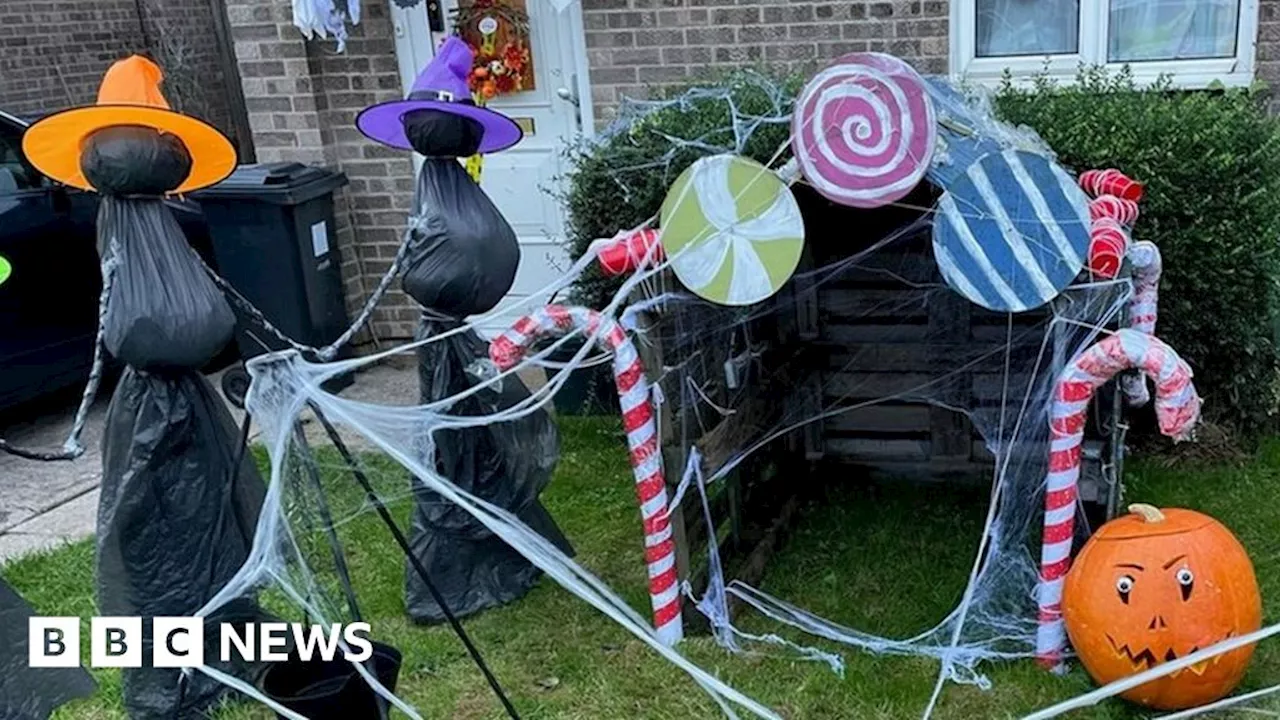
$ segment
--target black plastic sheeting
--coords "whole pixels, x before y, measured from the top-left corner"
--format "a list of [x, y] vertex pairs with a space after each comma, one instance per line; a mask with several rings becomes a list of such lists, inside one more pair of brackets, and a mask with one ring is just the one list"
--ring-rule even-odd
[[112, 126], [95, 131], [85, 143], [80, 162], [84, 177], [100, 192], [115, 195], [161, 195], [179, 186], [189, 175], [192, 165], [190, 153], [179, 138], [171, 134], [162, 134], [153, 129], [139, 126]]
[[[468, 428], [434, 431], [436, 470], [461, 488], [511, 512], [570, 556], [575, 552], [537, 496], [549, 483], [559, 456], [559, 437], [553, 420], [544, 409], [515, 420]], [[460, 617], [521, 598], [543, 573], [503, 540], [492, 533], [467, 512], [427, 490], [418, 487], [410, 537], [410, 545], [452, 612]], [[461, 393], [476, 383], [465, 369], [478, 358], [487, 357], [487, 344], [471, 330], [424, 346], [418, 350], [422, 402], [430, 402]], [[503, 378], [501, 391], [483, 390], [451, 407], [450, 414], [482, 416], [507, 409], [529, 396], [528, 390], [515, 375]], [[412, 567], [406, 566], [407, 611], [416, 622], [431, 623], [442, 621], [445, 617]], [[421, 340], [449, 329], [454, 326], [427, 320], [420, 325], [417, 335]]]
[[0, 578], [0, 717], [4, 720], [46, 720], [55, 709], [73, 700], [91, 696], [96, 690], [96, 684], [83, 668], [29, 668], [28, 639], [28, 619], [36, 614], [31, 606]]
[[[417, 151], [427, 156], [418, 178], [414, 207], [424, 217], [426, 230], [411, 237], [403, 283], [404, 290], [433, 314], [450, 316], [458, 321], [423, 319], [416, 338], [420, 340], [456, 327], [465, 316], [491, 311], [511, 288], [519, 261], [519, 246], [513, 229], [486, 195], [454, 157], [469, 155], [479, 141], [473, 120], [436, 112], [417, 112], [405, 117], [406, 130]], [[516, 420], [468, 428], [437, 430], [434, 435], [436, 471], [460, 487], [511, 512], [571, 556], [573, 549], [537, 497], [548, 484], [559, 457], [559, 439], [553, 420], [543, 409]], [[542, 572], [462, 509], [418, 486], [410, 536], [412, 549], [455, 616], [466, 616], [522, 597], [540, 577]], [[487, 356], [487, 344], [472, 330], [418, 348], [421, 401], [428, 403], [461, 393], [478, 383], [467, 368]], [[452, 406], [451, 415], [482, 416], [508, 409], [530, 395], [517, 376], [504, 377], [501, 389], [485, 389]], [[406, 565], [406, 599], [409, 616], [419, 623], [441, 622], [445, 616], [411, 565]]]
[[470, 156], [476, 153], [483, 139], [483, 128], [477, 121], [458, 115], [436, 110], [417, 110], [406, 114], [402, 121], [408, 139], [416, 151], [427, 157], [457, 158]]
[[119, 253], [109, 298], [103, 338], [108, 353], [132, 367], [143, 370], [198, 369], [216, 356], [232, 337], [236, 319], [224, 296], [195, 260], [177, 221], [161, 199], [126, 199], [103, 197], [98, 216], [100, 253], [105, 257], [114, 236]]
[[[240, 436], [225, 405], [198, 371], [229, 342], [236, 319], [223, 296], [205, 275], [166, 205], [158, 198], [124, 198], [108, 194], [103, 198], [97, 225], [100, 251], [116, 262], [103, 330], [105, 348], [128, 365], [108, 407], [103, 440], [103, 474], [98, 512], [97, 557], [98, 613], [109, 616], [143, 616], [143, 664], [151, 663], [150, 617], [192, 615], [220, 590], [247, 559], [266, 488], [249, 453], [240, 454]], [[179, 710], [178, 670], [144, 667], [123, 670], [124, 702], [131, 720], [165, 720], [200, 717], [229, 690], [201, 673], [195, 673]], [[112, 161], [92, 167], [99, 189], [136, 189], [148, 166], [164, 170], [173, 157], [157, 147], [155, 137], [107, 137], [84, 161], [85, 168], [103, 157]], [[220, 665], [217, 622], [265, 620], [252, 600], [243, 600], [206, 619], [206, 662], [252, 683], [256, 668]]]
[[415, 234], [410, 241], [402, 284], [405, 292], [426, 308], [454, 318], [483, 313], [493, 309], [512, 286], [519, 261], [519, 246], [514, 232], [496, 207], [456, 159], [426, 159], [419, 174], [414, 205], [425, 218], [425, 232]]
[[[150, 373], [126, 367], [108, 409], [103, 440], [103, 479], [98, 511], [97, 557], [97, 596], [100, 614], [110, 616], [190, 616], [214, 596], [246, 561], [266, 489], [248, 452], [235, 471], [239, 435], [222, 399], [196, 370]], [[123, 670], [125, 704], [132, 720], [171, 720], [178, 699], [177, 670], [145, 667]], [[205, 663], [252, 682], [253, 669], [219, 664], [219, 622], [258, 622], [266, 618], [247, 600], [222, 608], [205, 623]], [[202, 673], [193, 674], [181, 717], [197, 717], [228, 690]], [[151, 664], [150, 621], [144, 620], [143, 663]]]

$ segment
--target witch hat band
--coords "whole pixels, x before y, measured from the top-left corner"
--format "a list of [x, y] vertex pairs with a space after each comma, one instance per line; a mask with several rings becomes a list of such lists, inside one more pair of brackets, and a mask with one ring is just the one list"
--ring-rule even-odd
[[522, 140], [523, 132], [514, 120], [497, 112], [476, 105], [472, 100], [466, 78], [471, 71], [474, 57], [471, 48], [457, 36], [450, 36], [440, 47], [431, 61], [416, 78], [407, 98], [371, 106], [362, 111], [356, 119], [357, 128], [372, 140], [397, 149], [411, 150], [412, 146], [406, 134], [402, 121], [404, 115], [415, 110], [436, 110], [469, 118], [481, 124], [483, 135], [477, 153], [488, 154], [509, 148]]
[[175, 136], [184, 143], [192, 159], [190, 174], [173, 192], [186, 193], [218, 183], [234, 171], [237, 160], [234, 146], [220, 131], [200, 120], [171, 110], [160, 89], [163, 74], [157, 65], [144, 57], [134, 55], [113, 64], [103, 77], [96, 104], [64, 110], [44, 118], [28, 128], [23, 137], [23, 148], [26, 155], [39, 171], [56, 181], [85, 190], [95, 190], [81, 172], [80, 161], [83, 143], [94, 131], [113, 126], [142, 126]]

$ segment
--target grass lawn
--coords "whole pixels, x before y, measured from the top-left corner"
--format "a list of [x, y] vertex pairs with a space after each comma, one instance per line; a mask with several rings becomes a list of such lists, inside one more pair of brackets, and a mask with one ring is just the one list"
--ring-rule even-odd
[[[850, 486], [820, 507], [808, 508], [795, 534], [773, 561], [762, 589], [844, 624], [884, 635], [906, 637], [931, 626], [956, 604], [963, 589], [985, 511], [985, 493], [901, 488], [875, 491]], [[465, 625], [524, 718], [715, 718], [720, 713], [689, 678], [583, 602], [544, 579], [525, 599], [466, 621]], [[925, 659], [878, 657], [843, 648], [848, 671], [842, 680], [824, 666], [781, 658], [732, 656], [697, 636], [683, 643], [682, 650], [704, 667], [789, 718], [913, 718], [922, 714], [937, 674], [938, 664]], [[577, 549], [578, 558], [639, 609], [647, 608], [639, 530], [631, 479], [618, 424], [608, 419], [560, 418], [564, 454], [544, 501]], [[351, 570], [376, 638], [390, 641], [405, 653], [399, 692], [429, 718], [500, 718], [503, 712], [455, 636], [445, 627], [426, 629], [409, 624], [403, 614], [403, 559], [372, 512], [347, 526]], [[1164, 469], [1151, 463], [1129, 463], [1128, 500], [1200, 509], [1226, 522], [1250, 551], [1262, 588], [1268, 624], [1280, 618], [1280, 444], [1277, 440], [1243, 466]], [[1078, 667], [1065, 677], [1050, 676], [1029, 661], [985, 667], [995, 686], [990, 691], [950, 684], [934, 716], [942, 718], [1012, 718], [1088, 690], [1092, 684]], [[44, 615], [93, 615], [93, 550], [87, 542], [13, 562], [0, 572]], [[61, 709], [58, 719], [123, 718], [118, 673], [98, 669], [99, 695]], [[1259, 646], [1244, 689], [1259, 688], [1280, 681], [1280, 640]], [[1073, 717], [1128, 718], [1142, 716], [1119, 701], [1110, 701]], [[233, 705], [218, 715], [226, 720], [274, 717], [259, 706]], [[748, 617], [747, 629], [766, 628]]]

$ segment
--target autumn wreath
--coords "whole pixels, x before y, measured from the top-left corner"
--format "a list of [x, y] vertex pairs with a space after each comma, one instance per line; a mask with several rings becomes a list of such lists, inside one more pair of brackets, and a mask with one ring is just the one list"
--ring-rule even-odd
[[480, 103], [501, 95], [534, 89], [534, 84], [529, 42], [529, 20], [522, 0], [474, 0], [458, 6], [454, 11], [453, 24], [457, 32], [470, 46], [474, 54], [473, 66], [468, 78], [469, 87]]

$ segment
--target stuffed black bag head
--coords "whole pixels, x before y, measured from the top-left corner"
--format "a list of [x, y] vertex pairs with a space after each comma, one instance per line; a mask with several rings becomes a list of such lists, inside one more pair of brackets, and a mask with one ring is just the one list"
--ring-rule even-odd
[[483, 138], [484, 128], [473, 119], [436, 110], [416, 110], [406, 114], [402, 119], [406, 136], [415, 151], [426, 157], [441, 158], [464, 158], [476, 154]]
[[81, 154], [81, 169], [86, 179], [103, 194], [97, 223], [100, 255], [110, 260], [113, 246], [117, 252], [108, 302], [103, 337], [107, 350], [115, 357], [138, 369], [198, 368], [213, 358], [230, 340], [236, 319], [220, 291], [197, 263], [181, 229], [161, 196], [184, 183], [191, 169], [191, 155], [178, 137], [145, 127], [115, 126], [98, 130], [87, 138]]
[[88, 137], [83, 147], [80, 162], [82, 174], [103, 195], [126, 195], [161, 196], [177, 188], [187, 179], [192, 167], [192, 157], [184, 143], [175, 135], [161, 133], [154, 129], [140, 126], [114, 126], [98, 130]]

